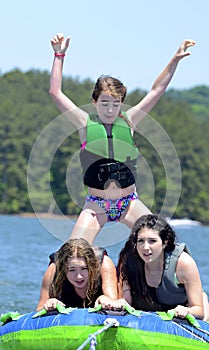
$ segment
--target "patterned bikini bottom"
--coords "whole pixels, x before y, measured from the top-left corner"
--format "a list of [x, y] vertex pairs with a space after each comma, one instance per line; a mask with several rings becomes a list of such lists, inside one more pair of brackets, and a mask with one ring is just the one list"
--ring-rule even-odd
[[86, 202], [92, 202], [97, 204], [105, 211], [108, 218], [108, 221], [115, 221], [119, 219], [124, 211], [129, 206], [131, 201], [134, 200], [138, 199], [138, 195], [135, 191], [133, 193], [119, 199], [113, 200], [109, 199], [105, 199], [100, 197], [89, 195], [87, 195], [86, 200]]

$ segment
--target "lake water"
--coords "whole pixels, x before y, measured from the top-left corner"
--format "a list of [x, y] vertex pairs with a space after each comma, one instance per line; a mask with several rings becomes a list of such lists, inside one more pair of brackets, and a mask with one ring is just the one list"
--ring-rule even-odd
[[[39, 297], [42, 277], [47, 267], [49, 254], [58, 249], [61, 245], [68, 237], [74, 222], [69, 220], [57, 219], [45, 219], [2, 215], [0, 218], [0, 243], [1, 251], [0, 274], [0, 314], [10, 311], [18, 311], [22, 313], [30, 312], [35, 310]], [[184, 227], [175, 227], [178, 239], [187, 243], [199, 268], [204, 289], [209, 295], [209, 231], [209, 227], [201, 226], [188, 226]], [[121, 224], [115, 223], [106, 226], [98, 236], [96, 243], [107, 248], [108, 254], [116, 264], [118, 254], [123, 245], [125, 240], [129, 234], [129, 230]]]

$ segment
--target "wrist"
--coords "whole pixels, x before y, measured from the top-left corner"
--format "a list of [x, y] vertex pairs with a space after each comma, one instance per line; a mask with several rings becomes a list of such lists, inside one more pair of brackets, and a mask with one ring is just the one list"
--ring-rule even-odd
[[56, 52], [55, 51], [54, 56], [60, 58], [64, 58], [65, 57], [65, 53], [58, 53]]

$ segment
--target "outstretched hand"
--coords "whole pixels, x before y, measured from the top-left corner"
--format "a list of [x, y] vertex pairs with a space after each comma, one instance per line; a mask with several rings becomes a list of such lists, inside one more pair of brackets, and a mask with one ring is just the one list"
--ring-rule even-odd
[[186, 39], [186, 41], [185, 39], [179, 48], [176, 53], [176, 56], [180, 59], [185, 58], [183, 57], [187, 56], [191, 55], [191, 52], [186, 51], [188, 48], [195, 45], [195, 41], [194, 41], [190, 39]]
[[183, 305], [179, 305], [173, 309], [169, 310], [168, 309], [168, 313], [172, 311], [176, 312], [175, 313], [175, 315], [174, 313], [175, 317], [183, 318], [187, 318], [186, 317], [189, 312], [188, 307], [182, 306]]
[[104, 295], [100, 295], [102, 296], [98, 297], [95, 303], [95, 307], [97, 307], [99, 303], [100, 304], [101, 304], [103, 309], [116, 310], [123, 310], [125, 306], [127, 303], [125, 299], [120, 299], [114, 300]]
[[59, 300], [55, 298], [49, 298], [44, 305], [44, 308], [48, 311], [50, 311], [56, 309], [57, 305], [57, 304], [61, 304], [60, 305], [65, 307], [66, 305]]
[[65, 40], [63, 33], [59, 33], [55, 35], [51, 41], [51, 44], [53, 48], [55, 53], [64, 54], [66, 51], [69, 45], [70, 39], [70, 37], [67, 37]]

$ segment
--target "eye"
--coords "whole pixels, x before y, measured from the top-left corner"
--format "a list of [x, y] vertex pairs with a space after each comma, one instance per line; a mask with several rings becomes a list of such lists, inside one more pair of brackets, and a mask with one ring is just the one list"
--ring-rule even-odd
[[157, 241], [155, 239], [150, 239], [150, 244], [153, 244]]
[[75, 269], [69, 268], [71, 269], [68, 269], [69, 272], [75, 272]]
[[120, 104], [119, 100], [118, 102], [114, 102], [113, 105], [114, 107], [118, 107]]
[[108, 102], [104, 102], [106, 101], [102, 102], [102, 106], [106, 107], [107, 105], [108, 107]]
[[137, 244], [143, 244], [144, 241], [142, 239], [138, 239], [137, 242]]

